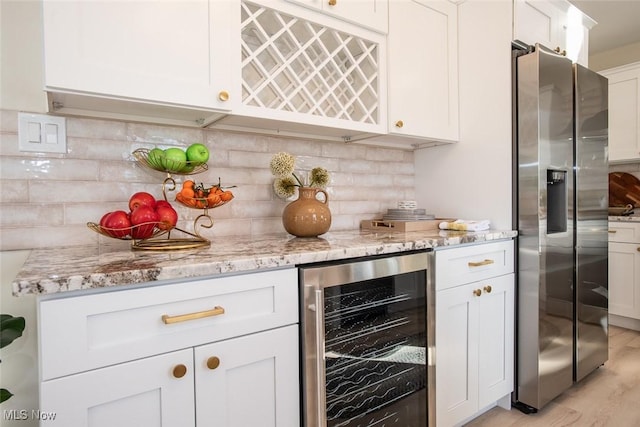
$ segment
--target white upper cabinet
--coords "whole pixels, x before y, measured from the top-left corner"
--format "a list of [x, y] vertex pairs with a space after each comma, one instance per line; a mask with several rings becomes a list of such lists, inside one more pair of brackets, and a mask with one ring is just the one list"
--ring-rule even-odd
[[608, 78], [609, 101], [609, 162], [627, 162], [640, 160], [640, 61], [600, 72], [604, 76]]
[[[44, 36], [45, 88], [54, 94], [52, 108], [59, 113], [76, 113], [81, 110], [103, 109], [130, 117], [157, 115], [164, 122], [203, 122], [215, 111], [228, 111], [239, 97], [239, 84], [235, 84], [233, 71], [238, 68], [239, 55], [234, 55], [233, 29], [239, 27], [239, 19], [232, 20], [234, 1], [193, 0], [188, 2], [104, 2], [82, 1], [67, 2], [43, 0]], [[87, 98], [103, 98], [102, 106], [95, 102], [88, 103]], [[190, 107], [179, 112], [169, 107]]]
[[388, 70], [388, 136], [373, 139], [391, 146], [396, 145], [410, 147], [414, 147], [441, 142], [455, 142], [459, 139], [458, 46], [457, 5], [447, 0], [392, 0], [389, 5], [389, 30], [387, 50]]
[[[384, 33], [388, 31], [388, 0], [360, 0], [356, 1], [350, 0], [287, 0], [292, 2], [301, 4], [307, 7], [322, 11], [322, 12], [359, 25]], [[391, 0], [392, 3], [396, 0]]]
[[588, 33], [596, 22], [565, 0], [514, 0], [514, 31], [513, 38], [531, 45], [538, 43], [559, 53], [584, 66], [588, 66]]
[[[84, 115], [171, 124], [266, 132], [280, 135], [315, 136], [325, 139], [346, 141], [386, 133], [386, 38], [384, 34], [289, 1], [279, 0], [258, 0], [254, 2], [227, 0], [196, 0], [184, 2], [109, 1], [105, 2], [44, 0], [44, 35], [45, 87], [51, 97], [50, 110], [57, 113]], [[370, 10], [387, 23], [387, 4], [372, 0]], [[359, 9], [344, 8], [354, 21]], [[360, 5], [364, 2], [344, 2]]]

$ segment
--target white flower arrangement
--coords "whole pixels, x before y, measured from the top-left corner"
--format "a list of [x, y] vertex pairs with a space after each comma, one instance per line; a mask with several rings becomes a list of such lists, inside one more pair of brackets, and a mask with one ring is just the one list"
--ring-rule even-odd
[[[272, 174], [276, 177], [273, 184], [275, 194], [281, 198], [286, 199], [294, 195], [296, 187], [306, 187], [295, 172], [295, 157], [286, 152], [280, 152], [274, 155], [270, 163], [270, 167]], [[329, 181], [329, 173], [325, 168], [319, 167], [314, 167], [309, 174], [309, 183], [308, 187], [312, 187], [325, 189]]]

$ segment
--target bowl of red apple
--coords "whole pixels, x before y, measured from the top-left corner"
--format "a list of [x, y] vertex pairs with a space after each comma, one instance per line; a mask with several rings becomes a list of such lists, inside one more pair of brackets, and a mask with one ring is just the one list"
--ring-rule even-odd
[[148, 192], [138, 192], [130, 197], [128, 204], [128, 210], [118, 210], [105, 213], [98, 223], [89, 222], [86, 226], [102, 235], [123, 240], [139, 240], [152, 238], [168, 232], [175, 227], [178, 219], [178, 214], [169, 202], [165, 200], [158, 200]]

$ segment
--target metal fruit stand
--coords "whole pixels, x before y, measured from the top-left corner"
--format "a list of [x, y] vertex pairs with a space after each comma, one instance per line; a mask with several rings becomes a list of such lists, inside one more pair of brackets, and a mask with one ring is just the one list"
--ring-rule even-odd
[[[178, 200], [179, 203], [190, 208], [202, 209], [203, 213], [197, 216], [193, 222], [193, 232], [176, 227], [166, 230], [160, 229], [160, 223], [144, 223], [132, 226], [128, 229], [110, 229], [92, 222], [87, 223], [88, 227], [101, 235], [122, 240], [131, 240], [131, 248], [137, 250], [170, 250], [199, 248], [209, 246], [211, 242], [199, 233], [200, 228], [209, 229], [213, 227], [213, 220], [208, 210], [222, 206], [232, 200], [232, 194], [229, 199], [213, 203], [206, 198], [196, 197]], [[142, 148], [134, 151], [133, 155], [139, 165], [152, 170], [165, 172], [167, 175], [162, 184], [162, 192], [164, 200], [168, 202], [167, 193], [175, 191], [177, 187], [176, 182], [172, 175], [194, 175], [208, 170], [207, 163], [183, 162], [173, 162], [167, 158], [160, 162], [149, 156], [150, 150]], [[153, 234], [147, 238], [138, 239], [133, 237], [137, 228], [154, 226]], [[218, 185], [210, 187], [222, 188], [219, 181]], [[125, 233], [125, 237], [117, 235]]]

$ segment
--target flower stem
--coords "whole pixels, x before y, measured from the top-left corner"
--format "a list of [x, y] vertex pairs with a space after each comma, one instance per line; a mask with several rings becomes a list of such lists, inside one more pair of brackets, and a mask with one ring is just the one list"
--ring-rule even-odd
[[300, 187], [304, 187], [303, 183], [300, 180], [295, 173], [292, 173], [293, 176], [299, 184]]

